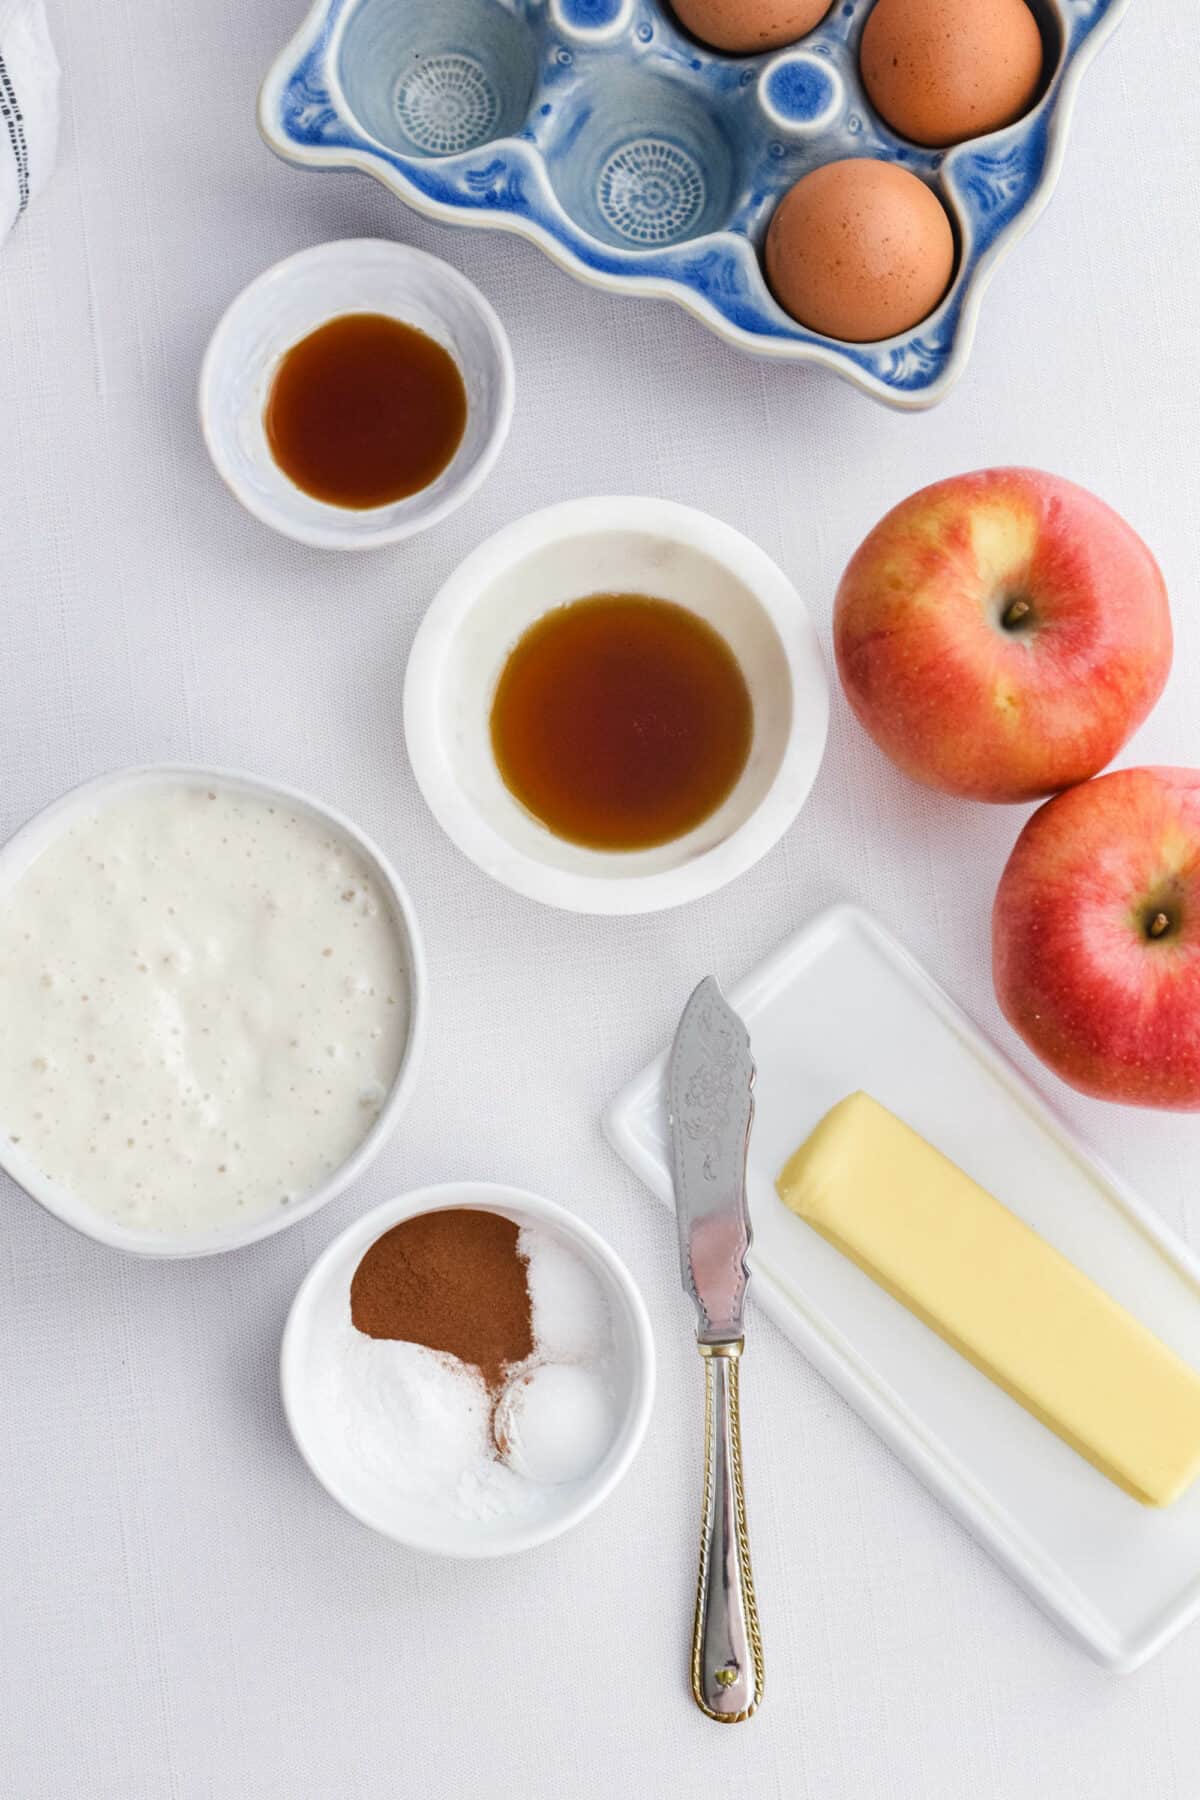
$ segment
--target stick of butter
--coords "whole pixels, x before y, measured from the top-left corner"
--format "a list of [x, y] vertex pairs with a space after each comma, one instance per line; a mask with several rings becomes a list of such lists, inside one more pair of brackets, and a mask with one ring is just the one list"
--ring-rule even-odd
[[860, 1091], [837, 1103], [787, 1163], [776, 1183], [782, 1201], [1096, 1468], [1144, 1504], [1163, 1506], [1174, 1500], [1200, 1472], [1200, 1375], [1074, 1265], [882, 1105]]

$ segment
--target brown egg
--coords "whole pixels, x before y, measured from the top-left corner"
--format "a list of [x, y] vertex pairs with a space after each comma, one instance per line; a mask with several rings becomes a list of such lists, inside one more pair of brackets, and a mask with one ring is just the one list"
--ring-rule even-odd
[[951, 281], [955, 252], [953, 231], [945, 208], [930, 188], [908, 171], [875, 158], [841, 160], [814, 169], [788, 191], [772, 216], [765, 245], [766, 277], [779, 303], [800, 323], [829, 337], [852, 342], [874, 341], [893, 336], [919, 323], [937, 306]]
[[682, 26], [705, 45], [731, 53], [751, 53], [786, 45], [805, 35], [817, 25], [829, 9], [831, 0], [673, 0], [673, 9]]
[[882, 118], [903, 137], [926, 146], [948, 146], [1008, 125], [1030, 109], [1042, 75], [1043, 47], [1037, 23], [1025, 0], [877, 0], [864, 29], [860, 53], [861, 74], [870, 100]]

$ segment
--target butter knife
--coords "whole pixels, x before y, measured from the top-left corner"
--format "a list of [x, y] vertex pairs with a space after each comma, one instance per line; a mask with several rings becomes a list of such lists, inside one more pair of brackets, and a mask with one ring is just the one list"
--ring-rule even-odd
[[698, 1308], [697, 1342], [704, 1361], [706, 1386], [704, 1497], [691, 1675], [693, 1696], [702, 1713], [721, 1723], [749, 1719], [761, 1699], [764, 1679], [762, 1649], [751, 1569], [743, 1485], [739, 1404], [739, 1361], [744, 1345], [743, 1308], [748, 1276], [745, 1259], [752, 1238], [745, 1192], [746, 1157], [753, 1114], [754, 1067], [747, 1030], [710, 976], [691, 995], [679, 1024], [669, 1062], [668, 1085], [673, 1171], [683, 1284]]

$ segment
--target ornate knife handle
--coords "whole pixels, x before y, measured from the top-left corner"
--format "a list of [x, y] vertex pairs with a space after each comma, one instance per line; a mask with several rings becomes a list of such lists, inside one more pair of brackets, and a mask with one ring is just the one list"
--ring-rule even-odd
[[712, 1720], [732, 1723], [748, 1719], [761, 1701], [764, 1681], [763, 1658], [751, 1568], [743, 1486], [739, 1407], [739, 1363], [743, 1341], [726, 1344], [700, 1346], [706, 1377], [704, 1504], [692, 1656], [692, 1693], [698, 1707]]

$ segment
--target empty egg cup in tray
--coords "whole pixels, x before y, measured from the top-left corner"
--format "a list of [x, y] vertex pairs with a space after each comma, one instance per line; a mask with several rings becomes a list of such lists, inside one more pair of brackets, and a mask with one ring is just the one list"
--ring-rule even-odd
[[[748, 351], [825, 365], [880, 400], [905, 409], [928, 406], [943, 396], [965, 365], [982, 291], [1000, 257], [1040, 212], [1055, 181], [1079, 75], [1130, 0], [1031, 0], [1046, 45], [1043, 86], [1033, 110], [1012, 126], [946, 150], [927, 150], [898, 138], [867, 103], [858, 71], [858, 43], [873, 0], [836, 0], [821, 23], [791, 47], [767, 54], [734, 57], [700, 46], [657, 0], [320, 0], [270, 71], [260, 95], [260, 126], [271, 149], [299, 166], [364, 169], [417, 209], [439, 220], [507, 229], [528, 237], [582, 280], [619, 291], [674, 299], [726, 340]], [[899, 337], [870, 345], [835, 341], [798, 325], [774, 300], [763, 276], [759, 252], [772, 211], [786, 190], [818, 164], [854, 155], [894, 160], [931, 184], [948, 209], [957, 239], [956, 274], [935, 313]]]

